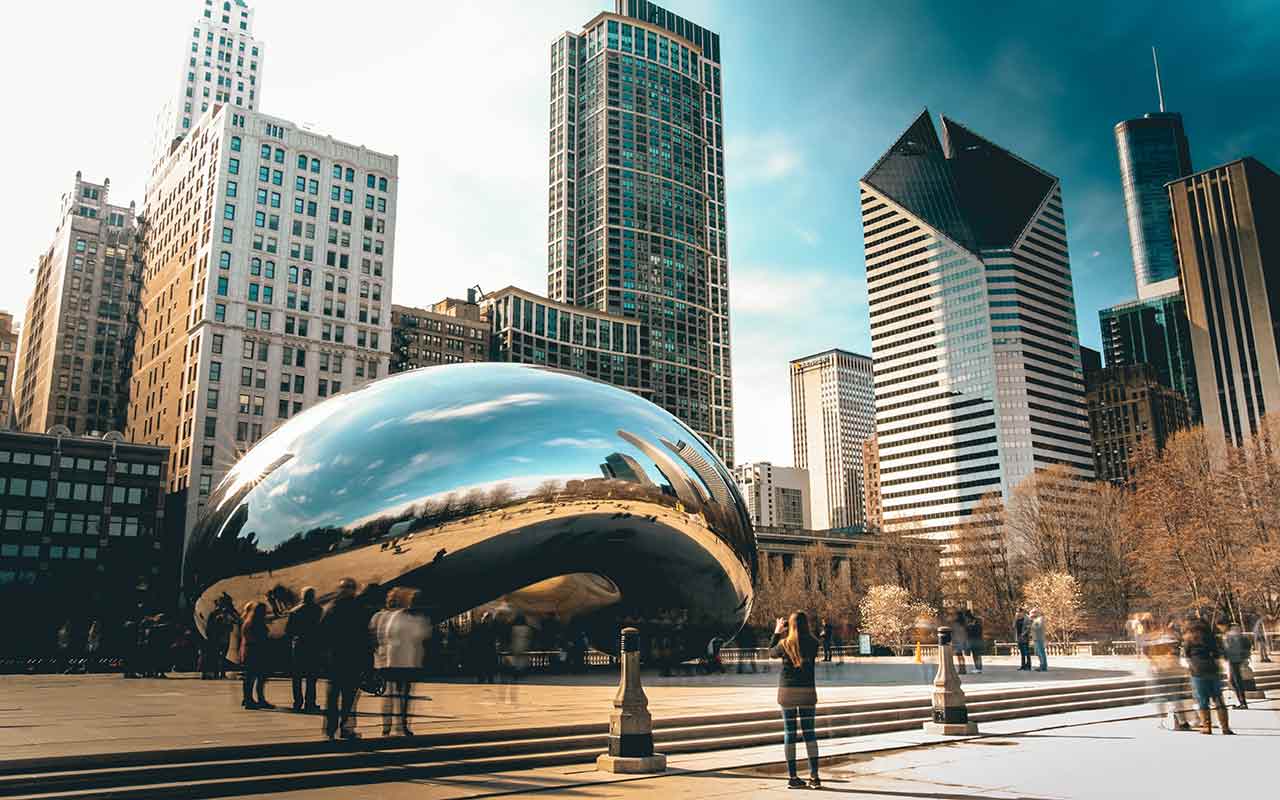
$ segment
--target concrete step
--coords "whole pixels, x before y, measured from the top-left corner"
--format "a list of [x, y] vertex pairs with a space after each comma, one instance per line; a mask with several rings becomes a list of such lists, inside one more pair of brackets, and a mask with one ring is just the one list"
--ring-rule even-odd
[[[92, 797], [97, 798], [170, 797], [191, 798], [381, 782], [590, 762], [607, 747], [607, 725], [547, 726], [519, 731], [480, 731], [422, 736], [409, 739], [375, 739], [341, 743], [311, 742], [262, 746], [28, 760], [4, 765], [0, 772], [0, 798]], [[968, 699], [971, 719], [980, 722], [1146, 703], [1149, 691], [1147, 680], [1126, 679], [1118, 681], [973, 693]], [[663, 719], [655, 722], [655, 743], [660, 752], [672, 754], [704, 752], [779, 744], [782, 737], [782, 722], [776, 708], [737, 713]], [[831, 739], [918, 729], [932, 714], [928, 697], [823, 706], [819, 706], [815, 724], [819, 737]], [[1256, 674], [1260, 689], [1280, 690], [1280, 669]], [[1185, 683], [1180, 677], [1163, 682], [1173, 689]]]

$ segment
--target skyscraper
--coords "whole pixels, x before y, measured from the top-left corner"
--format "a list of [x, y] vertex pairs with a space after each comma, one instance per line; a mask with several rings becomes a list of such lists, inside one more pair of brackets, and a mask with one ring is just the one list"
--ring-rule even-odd
[[863, 492], [863, 444], [874, 432], [875, 407], [871, 358], [837, 348], [792, 361], [790, 366], [792, 407], [793, 449], [796, 468], [808, 469], [810, 485], [810, 525], [818, 530], [864, 526], [866, 522]]
[[187, 526], [193, 528], [213, 487], [244, 452], [284, 420], [334, 394], [349, 391], [388, 373], [391, 344], [390, 309], [399, 157], [366, 149], [258, 112], [224, 104], [200, 119], [154, 174], [146, 197], [147, 232], [141, 318], [127, 433], [130, 440], [170, 447], [170, 491], [186, 491]]
[[12, 315], [7, 312], [0, 312], [0, 430], [7, 429], [13, 425], [13, 406], [12, 399], [13, 379], [16, 374], [16, 361], [20, 332], [14, 325]]
[[133, 205], [119, 206], [109, 203], [110, 180], [97, 183], [86, 181], [78, 171], [72, 188], [62, 196], [60, 220], [49, 248], [38, 259], [35, 284], [28, 300], [22, 334], [21, 358], [14, 381], [14, 406], [19, 430], [41, 434], [58, 425], [64, 425], [73, 433], [122, 430], [124, 426], [142, 266], [138, 224]]
[[1197, 375], [1199, 399], [1204, 425], [1211, 435], [1219, 431], [1226, 442], [1240, 444], [1255, 432], [1263, 415], [1280, 409], [1280, 274], [1280, 175], [1249, 156], [1172, 182], [1167, 186], [1173, 210], [1174, 232]]
[[734, 463], [720, 51], [719, 36], [646, 0], [618, 0], [614, 13], [597, 14], [579, 33], [565, 33], [551, 45], [551, 69], [548, 252], [548, 299], [638, 320], [646, 334], [638, 354], [652, 361], [652, 400], [677, 416], [705, 439], [726, 463]]
[[1156, 71], [1159, 112], [1146, 114], [1141, 118], [1122, 121], [1115, 126], [1115, 132], [1136, 283], [1140, 300], [1177, 291], [1178, 265], [1175, 254], [1171, 229], [1169, 201], [1165, 186], [1168, 182], [1190, 174], [1192, 170], [1189, 145], [1179, 113], [1166, 112], [1157, 62]]
[[231, 104], [251, 111], [261, 107], [263, 59], [265, 52], [264, 44], [253, 36], [254, 10], [243, 0], [203, 0], [202, 14], [195, 21], [184, 51], [175, 94], [167, 100], [157, 117], [153, 150], [153, 165], [158, 168], [162, 160], [210, 107], [222, 104]]
[[1192, 425], [1201, 422], [1199, 394], [1184, 294], [1180, 291], [1120, 304], [1099, 311], [1103, 350], [1107, 368], [1148, 364], [1154, 369], [1155, 380], [1180, 393], [1187, 399]]
[[927, 111], [923, 112], [859, 183], [875, 367], [876, 423], [885, 527], [945, 538], [969, 521], [982, 496], [995, 491], [1007, 498], [1011, 489], [1038, 468], [1062, 463], [1084, 477], [1094, 474], [1059, 179], [943, 116], [941, 142]]

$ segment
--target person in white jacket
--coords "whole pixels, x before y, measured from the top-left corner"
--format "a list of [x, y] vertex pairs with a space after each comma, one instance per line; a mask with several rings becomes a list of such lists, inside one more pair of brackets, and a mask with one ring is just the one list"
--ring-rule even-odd
[[408, 724], [409, 708], [413, 681], [419, 676], [424, 663], [427, 642], [431, 637], [432, 623], [418, 604], [419, 591], [406, 588], [396, 588], [387, 593], [386, 608], [374, 614], [370, 622], [370, 632], [375, 642], [374, 667], [383, 676], [386, 687], [383, 708], [383, 736], [391, 735], [393, 720], [398, 720], [399, 733], [404, 736], [413, 736]]

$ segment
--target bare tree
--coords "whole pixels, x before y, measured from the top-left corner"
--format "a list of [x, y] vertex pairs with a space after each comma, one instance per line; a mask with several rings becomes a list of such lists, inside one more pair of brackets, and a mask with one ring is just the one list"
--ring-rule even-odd
[[861, 631], [870, 635], [874, 641], [890, 644], [899, 649], [905, 645], [917, 619], [923, 616], [933, 616], [937, 611], [930, 605], [912, 597], [911, 593], [903, 587], [895, 585], [877, 585], [869, 588], [859, 605]]
[[1073, 576], [1064, 572], [1046, 572], [1038, 575], [1027, 583], [1024, 592], [1027, 605], [1038, 609], [1044, 615], [1046, 635], [1062, 644], [1070, 642], [1074, 633], [1080, 629], [1084, 621], [1083, 600], [1079, 584]]
[[1022, 568], [1006, 534], [1004, 508], [998, 493], [989, 493], [981, 498], [972, 516], [972, 522], [960, 528], [945, 547], [943, 568], [947, 581], [945, 593], [949, 601], [968, 604], [978, 615], [987, 620], [1012, 620], [1019, 601]]

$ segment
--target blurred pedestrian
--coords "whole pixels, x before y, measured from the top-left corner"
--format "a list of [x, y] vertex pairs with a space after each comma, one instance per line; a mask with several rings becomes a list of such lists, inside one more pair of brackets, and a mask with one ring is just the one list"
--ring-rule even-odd
[[406, 588], [395, 588], [387, 593], [386, 608], [373, 615], [369, 625], [371, 634], [375, 642], [373, 665], [383, 676], [386, 688], [383, 703], [383, 717], [382, 734], [387, 737], [392, 733], [393, 721], [398, 722], [398, 732], [404, 736], [413, 736], [408, 724], [410, 699], [413, 681], [420, 675], [426, 651], [426, 643], [431, 635], [431, 622], [417, 606], [418, 591]]
[[1223, 656], [1222, 648], [1215, 633], [1207, 622], [1193, 615], [1184, 627], [1182, 635], [1183, 652], [1191, 678], [1192, 692], [1199, 711], [1201, 733], [1208, 735], [1212, 733], [1212, 723], [1209, 712], [1211, 703], [1215, 707], [1223, 735], [1235, 735], [1229, 726], [1228, 712], [1222, 696], [1221, 675], [1219, 661]]
[[263, 602], [251, 601], [245, 607], [240, 639], [242, 672], [242, 704], [245, 709], [254, 710], [275, 708], [264, 698], [269, 642], [269, 634], [266, 622], [267, 607]]
[[86, 638], [86, 658], [85, 671], [96, 672], [98, 666], [96, 661], [101, 645], [101, 628], [98, 619], [93, 619], [90, 624]]
[[301, 602], [289, 614], [286, 624], [285, 635], [290, 647], [292, 696], [292, 708], [294, 712], [311, 713], [319, 711], [316, 698], [316, 690], [321, 657], [318, 645], [318, 629], [323, 610], [316, 600], [316, 588], [308, 586], [303, 589]]
[[1036, 671], [1042, 672], [1047, 671], [1046, 621], [1042, 612], [1038, 609], [1032, 609], [1030, 613], [1031, 617], [1030, 624], [1030, 635], [1034, 645], [1036, 654], [1039, 660], [1039, 666]]
[[523, 615], [518, 615], [510, 631], [510, 669], [507, 701], [513, 704], [518, 701], [518, 684], [529, 667], [529, 659], [528, 652], [532, 644], [533, 632]]
[[966, 620], [967, 646], [973, 662], [975, 673], [982, 674], [983, 670], [982, 655], [983, 645], [983, 627], [981, 619], [975, 614], [971, 612], [966, 612]]
[[1184, 717], [1181, 696], [1186, 690], [1186, 682], [1175, 682], [1177, 677], [1183, 673], [1178, 659], [1181, 648], [1180, 636], [1169, 623], [1160, 630], [1149, 624], [1144, 636], [1144, 654], [1148, 661], [1148, 700], [1155, 705], [1162, 717], [1168, 713], [1174, 730], [1183, 731], [1191, 730]]
[[1020, 671], [1028, 671], [1032, 670], [1031, 659], [1031, 647], [1030, 643], [1031, 633], [1031, 621], [1025, 608], [1019, 608], [1014, 623], [1014, 631], [1015, 639], [1020, 655]]
[[1232, 624], [1224, 640], [1224, 654], [1228, 663], [1230, 685], [1237, 698], [1236, 709], [1243, 710], [1248, 709], [1246, 679], [1243, 673], [1249, 662], [1251, 656], [1252, 646], [1250, 638], [1244, 634], [1239, 625]]
[[923, 656], [923, 647], [936, 642], [937, 621], [930, 615], [921, 615], [914, 621], [913, 632], [916, 647], [914, 661], [919, 667], [922, 683], [931, 684], [936, 676], [936, 671], [933, 667]]
[[769, 649], [770, 657], [782, 660], [777, 700], [782, 710], [784, 722], [784, 749], [789, 775], [789, 788], [806, 788], [806, 783], [797, 776], [795, 743], [798, 731], [805, 741], [810, 777], [807, 787], [816, 789], [821, 786], [818, 768], [818, 750], [814, 726], [815, 708], [817, 701], [815, 682], [815, 662], [820, 643], [811, 633], [806, 615], [796, 610], [788, 618], [778, 617]]
[[832, 649], [833, 628], [830, 622], [826, 617], [821, 618], [820, 633], [820, 638], [822, 646], [823, 658], [823, 662], [830, 662]]
[[328, 681], [326, 691], [326, 713], [324, 733], [329, 740], [339, 735], [344, 739], [357, 739], [359, 735], [355, 728], [355, 705], [362, 676], [370, 667], [368, 617], [361, 602], [356, 596], [356, 582], [350, 577], [339, 580], [335, 597], [323, 613], [319, 627], [320, 639], [325, 649], [328, 663]]
[[167, 672], [173, 667], [173, 661], [171, 648], [176, 636], [176, 631], [168, 616], [163, 613], [157, 613], [150, 618], [146, 640], [148, 669], [150, 677], [167, 678]]
[[62, 666], [63, 674], [69, 674], [73, 671], [72, 656], [72, 622], [68, 618], [58, 629], [56, 633], [56, 642], [58, 653], [58, 664]]
[[967, 612], [963, 609], [957, 609], [947, 617], [952, 633], [953, 648], [957, 663], [958, 674], [967, 674], [966, 669], [965, 655], [968, 650], [968, 639]]
[[479, 684], [493, 684], [498, 667], [498, 650], [496, 642], [496, 632], [493, 613], [486, 610], [481, 616], [479, 621], [472, 629], [466, 641], [468, 667]]
[[1265, 619], [1263, 614], [1258, 614], [1255, 620], [1252, 632], [1254, 637], [1256, 649], [1262, 662], [1270, 662], [1269, 647]]

